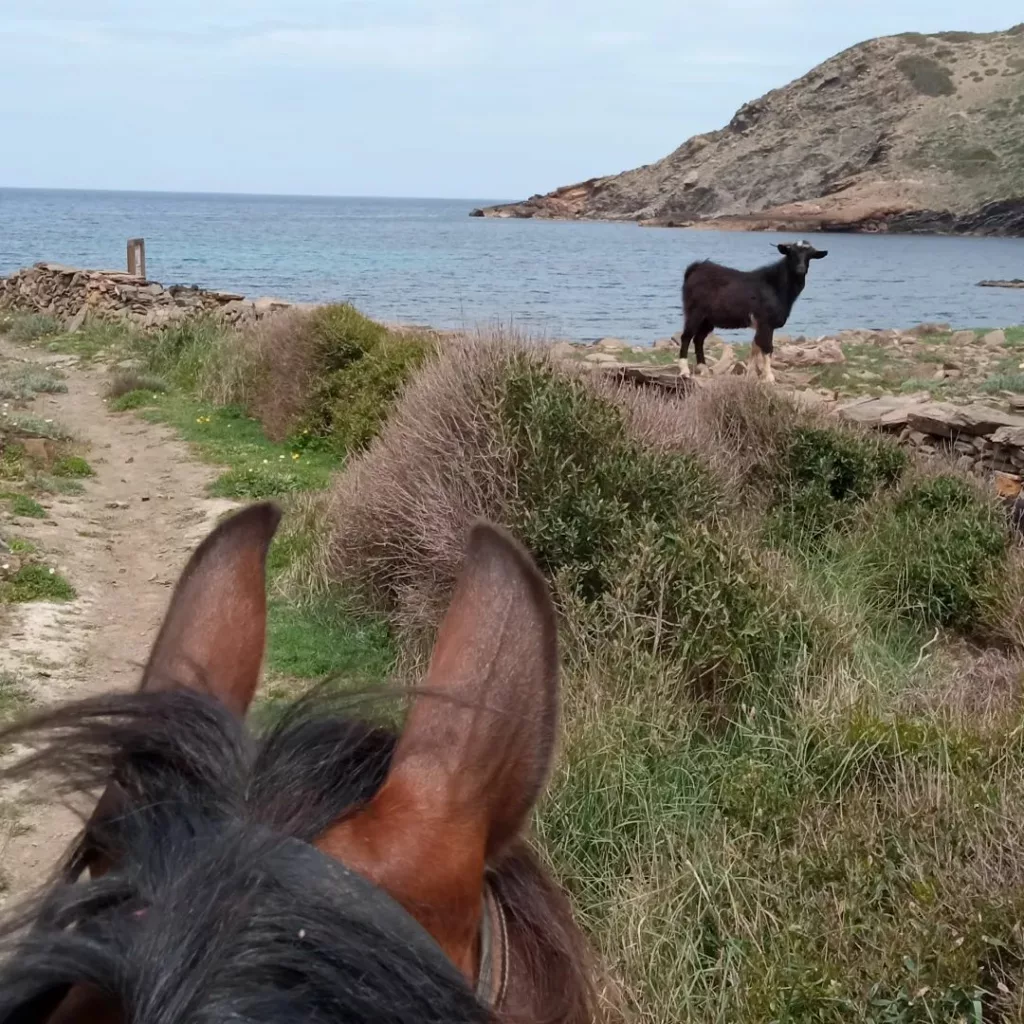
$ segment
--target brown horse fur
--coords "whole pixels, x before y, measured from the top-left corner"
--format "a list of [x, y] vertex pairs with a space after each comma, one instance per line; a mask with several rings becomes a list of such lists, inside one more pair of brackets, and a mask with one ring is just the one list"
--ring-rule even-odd
[[[425, 690], [414, 699], [401, 736], [326, 712], [321, 696], [300, 702], [258, 741], [246, 731], [243, 718], [256, 690], [266, 629], [265, 562], [280, 514], [272, 505], [256, 505], [222, 523], [195, 552], [180, 581], [136, 695], [92, 698], [8, 729], [4, 739], [41, 744], [40, 751], [6, 774], [21, 777], [38, 770], [63, 773], [65, 788], [88, 792], [107, 777], [109, 786], [70, 857], [62, 878], [10, 923], [13, 951], [0, 965], [0, 1022], [140, 1021], [163, 1024], [229, 1012], [239, 1022], [314, 1018], [329, 1004], [336, 1020], [469, 1021], [488, 1016], [468, 994], [477, 972], [481, 899], [486, 879], [502, 906], [508, 927], [509, 987], [499, 1017], [508, 1021], [589, 1024], [597, 1014], [591, 960], [566, 900], [521, 836], [550, 769], [557, 730], [557, 651], [554, 613], [545, 584], [527, 554], [500, 530], [481, 523], [470, 532], [465, 564], [436, 646]], [[385, 935], [350, 934], [343, 907], [325, 915], [323, 858], [342, 862], [387, 893], [426, 929], [464, 978], [462, 991], [429, 963], [407, 961]], [[312, 845], [308, 903], [287, 887], [299, 867], [290, 856], [295, 839]], [[301, 957], [294, 937], [324, 936]], [[84, 864], [92, 864], [92, 881], [70, 884]], [[257, 871], [269, 880], [253, 891], [245, 880]]]

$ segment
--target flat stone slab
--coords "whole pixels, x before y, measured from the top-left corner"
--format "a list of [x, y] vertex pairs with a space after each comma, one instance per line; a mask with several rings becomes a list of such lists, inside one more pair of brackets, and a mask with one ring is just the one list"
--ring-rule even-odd
[[964, 406], [957, 406], [947, 403], [934, 402], [918, 406], [910, 411], [907, 422], [912, 429], [935, 436], [953, 438], [959, 435], [981, 436], [988, 435], [1005, 427], [1024, 429], [1024, 417], [1000, 410], [991, 406], [975, 403]]

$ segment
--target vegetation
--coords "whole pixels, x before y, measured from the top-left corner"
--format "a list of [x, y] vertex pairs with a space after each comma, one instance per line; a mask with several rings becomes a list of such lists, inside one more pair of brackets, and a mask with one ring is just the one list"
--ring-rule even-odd
[[1018, 650], [970, 654], [960, 638], [998, 628], [995, 593], [1020, 571], [996, 507], [957, 475], [924, 476], [893, 446], [817, 422], [742, 382], [724, 381], [685, 403], [601, 389], [512, 342], [454, 348], [413, 382], [373, 448], [342, 475], [334, 498], [334, 539], [324, 571], [389, 617], [404, 658], [417, 659], [455, 573], [464, 526], [479, 513], [501, 520], [526, 539], [552, 582], [561, 612], [566, 708], [563, 762], [538, 826], [541, 839], [641, 1020], [913, 1021], [975, 1019], [978, 1005], [1012, 1017], [1022, 996], [1013, 979], [1024, 950], [1018, 924], [1024, 901], [1017, 856], [1006, 862], [1006, 829], [1024, 798], [1024, 762], [1016, 751], [1022, 659]]
[[77, 595], [74, 589], [55, 569], [33, 562], [23, 566], [16, 572], [5, 578], [0, 578], [0, 603], [21, 603], [39, 601], [61, 602], [73, 600]]
[[[534, 552], [558, 601], [564, 669], [562, 759], [535, 830], [638, 1022], [792, 1022], [802, 1024], [1019, 1019], [1024, 1011], [1024, 854], [1017, 825], [1024, 811], [1024, 755], [1020, 743], [1024, 561], [997, 507], [964, 476], [919, 467], [890, 442], [840, 428], [743, 379], [720, 379], [683, 402], [599, 383], [510, 336], [438, 342], [394, 333], [342, 306], [283, 315], [236, 334], [209, 322], [178, 325], [139, 345], [127, 331], [114, 347], [143, 365], [112, 380], [110, 403], [173, 425], [204, 459], [225, 468], [213, 492], [243, 499], [277, 497], [290, 513], [270, 555], [269, 679], [260, 713], [321, 676], [358, 691], [375, 688], [395, 670], [414, 678], [458, 572], [466, 526], [479, 515], [504, 523]], [[885, 374], [866, 346], [851, 369]], [[1020, 331], [1007, 333], [1008, 348], [1024, 343]], [[925, 376], [927, 352], [911, 364]]]

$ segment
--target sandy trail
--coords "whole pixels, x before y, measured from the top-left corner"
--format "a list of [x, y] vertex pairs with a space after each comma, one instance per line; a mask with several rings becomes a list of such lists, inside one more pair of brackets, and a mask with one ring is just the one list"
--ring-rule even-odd
[[[134, 687], [169, 599], [172, 587], [192, 548], [232, 503], [205, 495], [216, 471], [191, 459], [188, 448], [166, 427], [149, 424], [130, 413], [110, 414], [102, 398], [108, 372], [62, 356], [36, 353], [0, 340], [0, 358], [59, 366], [67, 376], [68, 394], [36, 396], [31, 413], [58, 421], [89, 446], [87, 457], [97, 476], [85, 481], [84, 494], [43, 500], [50, 514], [46, 520], [17, 519], [10, 532], [34, 542], [77, 590], [79, 598], [68, 604], [32, 604], [16, 606], [0, 628], [0, 670], [21, 676], [41, 704]], [[44, 793], [0, 792], [0, 800], [15, 798], [20, 809], [18, 834], [8, 838], [0, 855], [9, 889], [0, 900], [11, 899], [43, 881], [62, 854], [81, 823], [71, 811], [48, 800]]]

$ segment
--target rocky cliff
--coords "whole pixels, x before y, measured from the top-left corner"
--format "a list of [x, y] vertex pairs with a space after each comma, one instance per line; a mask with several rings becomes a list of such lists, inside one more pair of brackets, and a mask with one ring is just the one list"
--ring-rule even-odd
[[790, 84], [744, 105], [723, 129], [693, 137], [662, 161], [614, 176], [593, 179], [518, 203], [474, 212], [478, 216], [627, 220], [670, 226], [705, 226], [780, 230], [885, 230], [1024, 235], [1024, 27], [1024, 23], [1004, 32], [984, 34], [950, 32], [933, 35], [910, 34], [869, 40], [837, 55]]

